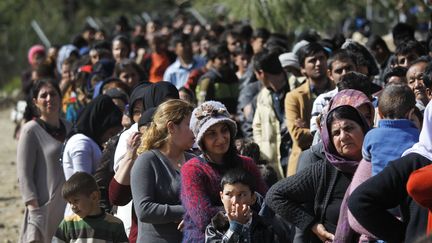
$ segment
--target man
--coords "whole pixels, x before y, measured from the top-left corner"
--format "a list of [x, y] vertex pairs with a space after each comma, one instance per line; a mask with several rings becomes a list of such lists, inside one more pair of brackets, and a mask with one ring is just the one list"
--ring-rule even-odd
[[199, 68], [205, 65], [205, 61], [199, 58], [193, 57], [191, 42], [189, 36], [185, 34], [180, 34], [172, 38], [172, 43], [175, 49], [175, 53], [177, 57], [176, 61], [167, 68], [163, 76], [163, 80], [170, 82], [175, 85], [178, 89], [185, 85], [186, 82], [190, 73], [194, 69]]
[[413, 61], [414, 61], [421, 56], [426, 55], [427, 55], [427, 51], [426, 50], [422, 45], [422, 44], [417, 41], [413, 40], [408, 41], [400, 43], [397, 47], [395, 52], [396, 60], [396, 65], [399, 66], [405, 67], [407, 68], [412, 65]]
[[[346, 50], [341, 50], [335, 52], [329, 60], [328, 65], [327, 75], [330, 80], [336, 85], [340, 81], [342, 76], [351, 71], [356, 71], [356, 67], [355, 62], [352, 55], [350, 55]], [[329, 102], [338, 92], [338, 88], [336, 88], [328, 92], [322, 94], [317, 97], [313, 104], [311, 115], [310, 126], [311, 133], [314, 134], [317, 130], [316, 118], [323, 110], [323, 109]]]
[[290, 140], [286, 127], [283, 101], [287, 92], [289, 92], [289, 85], [286, 77], [276, 53], [272, 53], [265, 49], [255, 56], [254, 63], [254, 71], [257, 78], [261, 83], [263, 87], [259, 93], [257, 99], [257, 106], [252, 124], [253, 130], [253, 138], [260, 148], [262, 158], [269, 161], [269, 165], [273, 167], [277, 173], [279, 178], [284, 178], [282, 166], [283, 161], [287, 161], [288, 157], [289, 144]]
[[300, 153], [311, 146], [313, 137], [310, 131], [310, 122], [312, 107], [313, 103], [317, 96], [334, 88], [334, 84], [327, 78], [327, 61], [328, 55], [324, 48], [319, 43], [309, 43], [298, 51], [298, 55], [302, 73], [306, 78], [306, 82], [286, 95], [285, 100], [285, 111], [287, 127], [293, 141], [292, 151], [288, 163], [287, 176], [295, 174]]
[[431, 88], [430, 75], [425, 75], [425, 72], [428, 66], [429, 61], [428, 58], [419, 58], [412, 63], [408, 70], [406, 74], [408, 85], [413, 91], [416, 97], [416, 106], [423, 112], [429, 102], [431, 95]]

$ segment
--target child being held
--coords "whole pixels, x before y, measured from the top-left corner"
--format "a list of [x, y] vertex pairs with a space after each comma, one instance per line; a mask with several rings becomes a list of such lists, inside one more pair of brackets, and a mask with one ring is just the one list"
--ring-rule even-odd
[[377, 128], [373, 129], [367, 133], [364, 140], [362, 149], [363, 159], [372, 163], [372, 175], [379, 173], [387, 164], [390, 161], [400, 158], [403, 152], [409, 148], [415, 143], [419, 141], [419, 129], [413, 121], [416, 121], [415, 112], [415, 108], [416, 102], [414, 92], [405, 84], [391, 84], [386, 87], [382, 93], [379, 100], [378, 109], [379, 114], [383, 119], [379, 120]]
[[77, 172], [68, 179], [64, 184], [62, 190], [62, 197], [70, 204], [74, 215], [65, 217], [59, 226], [52, 242], [65, 242], [111, 242], [115, 243], [128, 242], [128, 239], [124, 230], [123, 224], [121, 220], [105, 212], [99, 205], [100, 196], [100, 192], [93, 176], [84, 172]]
[[257, 242], [261, 243], [268, 242], [278, 242], [277, 238], [270, 223], [268, 223], [260, 216], [252, 211], [251, 206], [256, 202], [255, 188], [255, 180], [252, 175], [242, 169], [239, 168], [230, 170], [224, 174], [221, 180], [221, 186], [222, 190], [220, 193], [221, 200], [224, 206], [224, 211], [217, 214], [212, 218], [211, 223], [207, 226], [205, 234], [205, 243], [216, 242]]

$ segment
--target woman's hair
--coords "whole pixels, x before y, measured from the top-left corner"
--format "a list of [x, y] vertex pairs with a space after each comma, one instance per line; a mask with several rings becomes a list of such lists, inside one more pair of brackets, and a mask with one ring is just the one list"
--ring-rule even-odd
[[130, 72], [131, 70], [136, 72], [137, 73], [139, 77], [139, 81], [143, 81], [146, 77], [145, 76], [144, 70], [136, 63], [132, 60], [128, 59], [123, 59], [118, 63], [116, 63], [114, 70], [114, 75], [115, 77], [119, 77], [122, 72]]
[[337, 107], [330, 112], [327, 118], [327, 129], [329, 129], [328, 133], [331, 134], [330, 130], [332, 122], [336, 120], [337, 119], [345, 119], [353, 121], [359, 125], [361, 127], [364, 134], [369, 130], [366, 120], [365, 120], [357, 109], [351, 106], [347, 105], [345, 105]]
[[40, 115], [38, 109], [35, 105], [33, 101], [33, 99], [37, 99], [39, 93], [42, 88], [43, 87], [48, 85], [53, 87], [56, 91], [58, 95], [60, 100], [61, 100], [62, 95], [59, 86], [51, 79], [43, 79], [39, 80], [36, 80], [33, 84], [30, 91], [30, 94], [27, 101], [27, 105], [24, 114], [24, 118], [27, 122], [35, 117], [39, 117]]
[[165, 143], [169, 137], [168, 129], [167, 125], [170, 121], [176, 124], [180, 124], [185, 118], [192, 114], [193, 106], [189, 102], [177, 99], [173, 99], [165, 102], [158, 106], [149, 127], [147, 128], [142, 136], [141, 144], [137, 151], [139, 155], [140, 154], [151, 149], [158, 149], [162, 147]]

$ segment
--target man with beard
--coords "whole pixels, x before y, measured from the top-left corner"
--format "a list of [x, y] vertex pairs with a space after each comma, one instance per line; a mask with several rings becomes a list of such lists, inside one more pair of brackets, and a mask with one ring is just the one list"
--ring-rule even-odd
[[235, 114], [237, 105], [238, 89], [238, 79], [234, 71], [229, 65], [230, 59], [230, 53], [228, 49], [225, 45], [218, 44], [211, 47], [208, 52], [208, 57], [210, 61], [211, 65], [209, 69], [200, 79], [196, 88], [196, 94], [198, 102], [198, 105], [206, 101], [211, 100], [219, 101], [226, 106], [230, 114]]
[[333, 89], [334, 85], [327, 77], [327, 64], [328, 54], [320, 44], [316, 43], [311, 43], [301, 48], [298, 52], [298, 56], [302, 74], [306, 77], [306, 82], [286, 95], [285, 100], [285, 111], [287, 127], [293, 141], [292, 149], [288, 163], [287, 176], [295, 174], [297, 168], [297, 164], [300, 153], [311, 146], [313, 138], [310, 129], [310, 123], [312, 107], [313, 103], [317, 96]]

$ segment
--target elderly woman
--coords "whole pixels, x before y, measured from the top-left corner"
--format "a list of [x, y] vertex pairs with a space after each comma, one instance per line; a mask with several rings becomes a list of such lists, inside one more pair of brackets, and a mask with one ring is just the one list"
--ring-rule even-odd
[[[269, 191], [266, 198], [266, 202], [275, 212], [300, 229], [304, 231], [311, 231], [315, 234], [311, 236], [311, 242], [332, 241], [335, 233], [342, 201], [356, 168], [362, 157], [361, 150], [364, 136], [369, 129], [369, 126], [361, 113], [354, 107], [347, 105], [342, 105], [330, 110], [324, 118], [322, 123], [321, 134], [324, 147], [325, 159], [308, 167], [294, 175], [284, 179], [275, 184]], [[307, 211], [302, 204], [307, 204], [313, 203], [314, 208], [313, 212]]]

